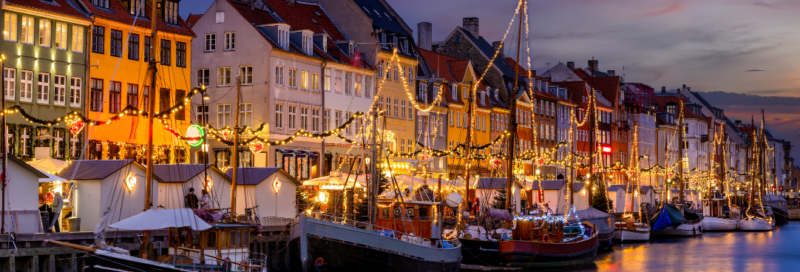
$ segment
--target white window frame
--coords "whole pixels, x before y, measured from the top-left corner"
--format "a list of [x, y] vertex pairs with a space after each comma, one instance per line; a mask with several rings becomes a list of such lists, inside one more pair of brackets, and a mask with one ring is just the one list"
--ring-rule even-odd
[[27, 16], [22, 16], [21, 38], [21, 42], [25, 44], [34, 44], [38, 38], [38, 34], [36, 37], [34, 34], [35, 25], [35, 21], [33, 17]]
[[81, 26], [72, 26], [72, 51], [75, 52], [82, 53], [84, 49], [84, 28]]
[[289, 104], [288, 107], [288, 129], [291, 130], [297, 130], [296, 122], [297, 114], [297, 109], [298, 105]]
[[365, 76], [364, 79], [364, 97], [369, 98], [373, 97], [372, 96], [372, 77], [370, 76]]
[[320, 86], [319, 82], [320, 78], [319, 73], [312, 73], [311, 82], [311, 90], [318, 93], [320, 90]]
[[210, 70], [207, 68], [200, 68], [202, 69], [197, 69], [196, 78], [196, 87], [206, 86], [207, 88], [210, 82]]
[[39, 25], [38, 42], [37, 44], [41, 47], [48, 47], [48, 48], [52, 46], [52, 32], [51, 34], [52, 26], [52, 22], [47, 19], [39, 19]]
[[295, 68], [290, 68], [289, 71], [289, 80], [288, 84], [289, 88], [293, 88], [296, 89], [298, 88], [297, 83], [297, 69]]
[[275, 71], [275, 85], [281, 87], [285, 86], [284, 85], [285, 67], [283, 66], [276, 66]]
[[68, 31], [68, 27], [66, 23], [56, 22], [56, 26], [55, 33], [56, 31], [55, 43], [54, 47], [57, 49], [63, 50], [67, 50]]
[[345, 85], [344, 83], [345, 88], [344, 89], [345, 95], [352, 95], [353, 93], [352, 88], [353, 90], [353, 83], [352, 76], [353, 76], [352, 72], [345, 72]]
[[230, 126], [231, 110], [231, 105], [229, 104], [217, 104], [217, 127], [221, 129], [222, 128]]
[[252, 85], [253, 83], [253, 67], [252, 65], [248, 65], [246, 66], [240, 66], [240, 70], [241, 84], [244, 85]]
[[16, 42], [18, 39], [18, 14], [5, 12], [4, 15], [4, 30], [3, 32], [4, 36], [4, 40]]
[[217, 72], [218, 72], [217, 85], [218, 86], [231, 86], [230, 71], [230, 67], [218, 67]]
[[10, 100], [15, 100], [16, 96], [16, 69], [12, 68], [4, 68], [3, 78], [5, 86], [5, 99]]
[[216, 49], [216, 34], [214, 33], [208, 33], [206, 34], [205, 35], [204, 52], [214, 52]]
[[243, 126], [252, 127], [252, 116], [253, 110], [252, 108], [253, 104], [251, 103], [240, 103], [239, 106], [239, 126], [241, 127]]
[[320, 113], [321, 109], [318, 107], [313, 107], [312, 110], [312, 132], [315, 133], [316, 133], [320, 131]]
[[43, 73], [39, 72], [37, 75], [37, 95], [36, 102], [42, 104], [49, 104], [50, 92], [50, 87], [51, 75], [48, 73]]
[[354, 87], [354, 92], [355, 96], [360, 97], [361, 97], [363, 92], [362, 91], [363, 86], [362, 84], [363, 76], [360, 74], [355, 74]]
[[300, 117], [300, 128], [304, 130], [305, 131], [309, 131], [309, 115], [310, 107], [308, 106], [302, 106], [300, 110], [301, 110]]
[[54, 80], [54, 89], [53, 104], [58, 105], [65, 105], [66, 101], [66, 76], [64, 75], [55, 75]]
[[300, 84], [300, 89], [306, 91], [310, 90], [309, 89], [309, 73], [307, 70], [303, 70], [301, 71]]
[[81, 107], [82, 82], [82, 78], [78, 77], [70, 77], [70, 106], [75, 107]]
[[324, 82], [323, 83], [323, 87], [325, 92], [331, 92], [331, 72], [332, 72], [331, 68], [325, 68], [323, 77]]
[[225, 44], [224, 51], [234, 51], [235, 49], [235, 32], [225, 32]]
[[284, 121], [283, 117], [285, 104], [283, 103], [276, 103], [275, 112], [275, 128], [278, 129], [283, 129], [283, 125]]

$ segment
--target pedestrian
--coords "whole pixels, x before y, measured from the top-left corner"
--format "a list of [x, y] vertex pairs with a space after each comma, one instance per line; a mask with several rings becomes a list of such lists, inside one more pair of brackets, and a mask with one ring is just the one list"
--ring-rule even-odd
[[199, 203], [201, 209], [207, 209], [211, 207], [211, 201], [210, 196], [205, 188], [201, 191], [202, 195], [202, 196]]
[[51, 206], [53, 210], [54, 214], [52, 218], [50, 220], [50, 224], [47, 231], [51, 231], [51, 230], [55, 225], [55, 232], [60, 232], [60, 228], [59, 219], [63, 205], [63, 199], [61, 193], [62, 192], [55, 192], [55, 195], [52, 202]]
[[197, 209], [198, 207], [198, 199], [194, 192], [194, 188], [189, 188], [189, 193], [185, 196], [184, 201], [185, 208]]

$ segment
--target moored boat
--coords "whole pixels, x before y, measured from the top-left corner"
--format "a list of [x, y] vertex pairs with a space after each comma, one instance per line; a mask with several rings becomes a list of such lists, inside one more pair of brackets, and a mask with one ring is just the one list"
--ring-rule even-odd
[[633, 222], [616, 222], [614, 232], [614, 240], [618, 240], [622, 242], [640, 242], [649, 241], [650, 237], [650, 227], [647, 223]]
[[686, 209], [682, 215], [680, 210], [675, 205], [666, 203], [659, 212], [659, 216], [651, 223], [652, 228], [651, 235], [656, 236], [689, 237], [701, 235], [703, 231], [703, 219], [702, 215], [696, 214]]
[[729, 206], [727, 199], [721, 198], [715, 199], [706, 199], [702, 200], [702, 206], [704, 219], [703, 220], [703, 226], [705, 231], [737, 231], [741, 212], [739, 208], [734, 205]]
[[704, 217], [703, 224], [705, 231], [736, 231], [739, 227], [739, 219], [726, 218], [714, 217]]
[[498, 255], [503, 259], [501, 265], [526, 269], [533, 268], [548, 268], [584, 265], [594, 262], [599, 245], [597, 228], [592, 224], [587, 222], [568, 222], [562, 217], [542, 217], [540, 218], [519, 218], [515, 219], [517, 226], [513, 232], [513, 240], [500, 241]]
[[772, 220], [769, 220], [757, 217], [746, 217], [741, 219], [738, 223], [739, 223], [739, 230], [744, 231], [768, 231], [772, 230]]

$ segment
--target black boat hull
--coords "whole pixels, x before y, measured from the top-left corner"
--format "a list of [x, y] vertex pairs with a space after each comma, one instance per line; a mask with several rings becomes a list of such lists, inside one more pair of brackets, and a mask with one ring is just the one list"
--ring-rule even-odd
[[[308, 247], [308, 265], [306, 272], [327, 271], [419, 271], [454, 272], [460, 270], [460, 261], [450, 262], [436, 262], [426, 261], [389, 252], [370, 248], [364, 246], [331, 239], [322, 238], [309, 235], [307, 239]], [[302, 271], [302, 262], [300, 258], [300, 239], [294, 239], [289, 242], [291, 271]]]
[[506, 255], [504, 260], [501, 264], [501, 266], [508, 266], [526, 269], [535, 268], [547, 268], [570, 267], [586, 265], [591, 264], [595, 261], [599, 244], [589, 250], [576, 255], [567, 256], [561, 255], [531, 254], [520, 254]]
[[493, 241], [488, 241], [468, 239], [458, 239], [461, 243], [462, 263], [467, 264], [490, 266], [499, 266], [502, 260], [502, 259], [498, 254], [498, 243]]
[[776, 225], [783, 225], [788, 224], [789, 220], [788, 214], [784, 211], [777, 207], [772, 207], [772, 210]]

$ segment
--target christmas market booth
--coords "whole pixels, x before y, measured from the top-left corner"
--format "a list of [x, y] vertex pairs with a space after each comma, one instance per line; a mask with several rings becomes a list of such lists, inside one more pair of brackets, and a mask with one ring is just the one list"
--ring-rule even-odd
[[49, 217], [47, 222], [43, 222], [39, 210], [40, 203], [46, 203], [40, 192], [39, 195], [39, 201], [32, 197], [40, 190], [45, 190], [39, 186], [41, 179], [48, 179], [47, 175], [24, 162], [13, 155], [9, 155], [7, 161], [6, 167], [7, 175], [5, 216], [6, 228], [6, 232], [23, 233], [41, 233], [47, 227], [42, 223], [49, 223]]
[[[297, 214], [295, 204], [297, 187], [301, 186], [301, 183], [281, 168], [273, 167], [240, 167], [237, 171], [236, 186], [236, 214], [245, 216], [248, 218], [257, 218], [263, 225], [276, 219], [294, 218]], [[233, 168], [226, 170], [227, 177], [232, 177]]]
[[158, 177], [158, 203], [163, 207], [167, 209], [176, 209], [185, 208], [184, 197], [188, 194], [190, 189], [194, 188], [194, 193], [200, 201], [203, 199], [203, 190], [207, 191], [209, 201], [201, 203], [197, 208], [206, 209], [217, 209], [230, 208], [231, 186], [231, 178], [215, 166], [210, 164], [206, 166], [202, 164], [163, 164], [153, 166], [153, 174]]

